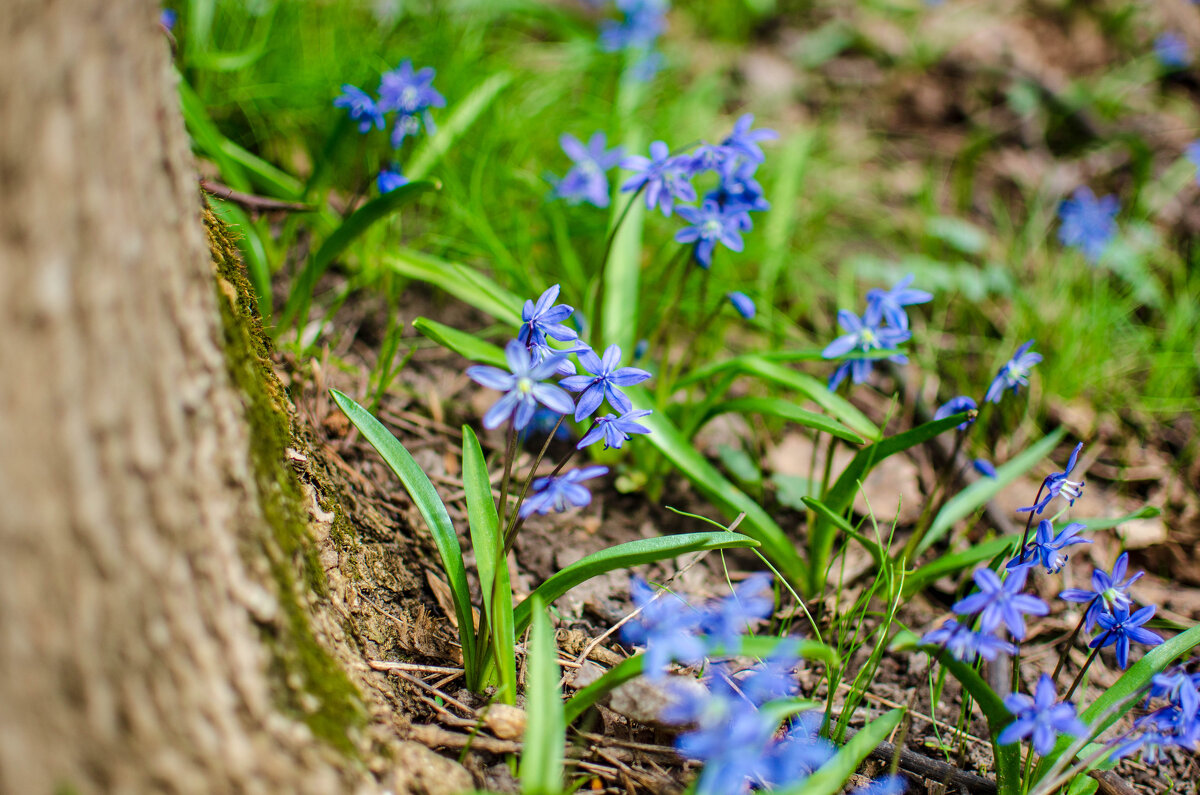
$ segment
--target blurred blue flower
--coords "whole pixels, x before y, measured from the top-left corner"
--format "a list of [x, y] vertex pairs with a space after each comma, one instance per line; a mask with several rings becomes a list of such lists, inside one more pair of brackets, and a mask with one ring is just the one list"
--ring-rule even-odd
[[837, 747], [819, 733], [823, 720], [821, 711], [811, 710], [798, 715], [785, 736], [770, 749], [765, 760], [765, 780], [776, 788], [798, 787], [836, 754]]
[[576, 375], [565, 378], [559, 383], [563, 388], [573, 392], [580, 392], [575, 409], [575, 419], [579, 421], [595, 412], [606, 398], [611, 407], [623, 414], [632, 411], [632, 404], [620, 388], [634, 385], [647, 379], [652, 375], [644, 370], [632, 367], [620, 367], [621, 348], [614, 344], [607, 348], [602, 359], [589, 349], [579, 353], [579, 360], [587, 375]]
[[[842, 357], [855, 351], [866, 353], [876, 350], [893, 349], [912, 337], [909, 331], [871, 323], [846, 310], [838, 310], [839, 325], [848, 333], [838, 338], [822, 351], [822, 356], [827, 359]], [[853, 383], [860, 384], [867, 380], [874, 366], [875, 358], [866, 357], [844, 361], [831, 376], [828, 385], [830, 391], [835, 390], [847, 374], [851, 375]], [[897, 363], [906, 363], [908, 358], [900, 353], [886, 358]]]
[[1019, 387], [1028, 385], [1028, 378], [1032, 367], [1042, 360], [1041, 354], [1028, 351], [1035, 342], [1031, 339], [1018, 348], [1010, 360], [1004, 364], [990, 385], [985, 395], [985, 402], [999, 403], [1006, 389], [1010, 389], [1014, 395], [1018, 393]]
[[761, 141], [778, 139], [778, 133], [770, 129], [751, 130], [754, 118], [753, 114], [744, 114], [735, 123], [734, 129], [728, 137], [722, 141], [722, 145], [757, 163], [764, 161], [765, 156], [758, 144]]
[[764, 773], [764, 758], [778, 722], [726, 687], [714, 690], [696, 728], [680, 734], [676, 741], [676, 750], [685, 758], [704, 762], [704, 767], [695, 785], [695, 795], [734, 795], [745, 790], [747, 780], [761, 778]]
[[1097, 199], [1089, 187], [1081, 186], [1074, 193], [1072, 198], [1063, 200], [1059, 207], [1060, 226], [1058, 236], [1063, 245], [1080, 249], [1091, 264], [1097, 263], [1110, 242], [1116, 236], [1117, 226], [1114, 219], [1120, 208], [1117, 198], [1111, 194]]
[[872, 325], [878, 325], [881, 319], [897, 329], [907, 329], [910, 323], [904, 307], [926, 303], [932, 300], [933, 294], [909, 287], [915, 277], [911, 273], [904, 277], [890, 290], [873, 289], [867, 292], [867, 308], [865, 314], [865, 321]]
[[[770, 209], [770, 203], [764, 198], [761, 185], [754, 179], [757, 163], [739, 158], [728, 158], [717, 166], [720, 177], [719, 186], [705, 195], [705, 199], [714, 201], [725, 210], [765, 211]], [[701, 170], [698, 157], [694, 162], [696, 171]]]
[[[976, 403], [972, 398], [965, 396], [957, 396], [952, 398], [937, 409], [934, 415], [934, 420], [940, 420], [967, 411], [972, 411], [977, 409]], [[965, 431], [975, 420], [975, 418], [969, 418], [964, 422], [957, 426], [958, 431]]]
[[953, 619], [947, 619], [942, 626], [927, 633], [921, 639], [921, 643], [942, 646], [953, 658], [966, 662], [974, 661], [977, 656], [987, 660], [994, 660], [1001, 653], [1012, 655], [1017, 652], [1016, 646], [989, 632], [975, 632], [969, 626], [961, 624]]
[[988, 460], [981, 458], [975, 458], [972, 463], [972, 467], [982, 476], [994, 479], [998, 476], [994, 465]]
[[1092, 590], [1074, 588], [1066, 589], [1059, 594], [1059, 598], [1065, 601], [1087, 605], [1085, 629], [1090, 633], [1100, 616], [1106, 613], [1110, 614], [1119, 609], [1128, 609], [1133, 603], [1129, 593], [1131, 585], [1143, 576], [1144, 572], [1139, 572], [1125, 579], [1128, 567], [1128, 553], [1122, 553], [1114, 564], [1111, 574], [1095, 568], [1092, 577]]
[[1160, 65], [1169, 69], [1179, 69], [1188, 66], [1192, 60], [1187, 41], [1182, 35], [1172, 32], [1165, 32], [1156, 37], [1154, 44], [1154, 53]]
[[1190, 143], [1185, 149], [1185, 156], [1197, 169], [1196, 180], [1200, 184], [1200, 138]]
[[1152, 617], [1156, 606], [1150, 605], [1130, 614], [1127, 607], [1118, 607], [1111, 613], [1101, 613], [1096, 620], [1102, 631], [1089, 644], [1089, 648], [1100, 648], [1115, 644], [1116, 658], [1119, 667], [1123, 669], [1127, 668], [1129, 647], [1131, 641], [1150, 646], [1160, 645], [1163, 641], [1160, 636], [1142, 626]]
[[798, 690], [798, 683], [795, 671], [800, 659], [796, 650], [798, 644], [785, 640], [779, 644], [766, 659], [753, 668], [738, 683], [738, 687], [744, 696], [758, 707], [770, 701], [794, 696]]
[[616, 6], [624, 15], [622, 21], [606, 20], [601, 23], [600, 45], [603, 50], [611, 52], [628, 49], [647, 49], [653, 46], [658, 37], [665, 31], [666, 24], [665, 15], [670, 4], [664, 0], [618, 0]]
[[635, 155], [627, 157], [620, 163], [622, 168], [635, 172], [621, 187], [622, 192], [644, 190], [647, 210], [659, 207], [664, 216], [671, 216], [674, 201], [689, 202], [697, 200], [695, 190], [690, 181], [692, 174], [691, 158], [672, 156], [665, 142], [655, 141], [649, 146], [650, 158]]
[[595, 132], [586, 147], [571, 134], [563, 134], [560, 138], [560, 146], [575, 164], [562, 179], [555, 184], [554, 191], [556, 196], [565, 199], [570, 205], [585, 201], [599, 208], [607, 208], [610, 203], [609, 184], [606, 172], [623, 161], [623, 150], [619, 147], [608, 150], [604, 132]]
[[1029, 570], [1024, 568], [1011, 571], [1004, 582], [990, 568], [982, 567], [975, 571], [973, 578], [979, 590], [953, 605], [952, 610], [961, 615], [980, 613], [980, 630], [985, 633], [993, 633], [1002, 622], [1016, 640], [1023, 640], [1026, 632], [1024, 614], [1043, 616], [1049, 613], [1049, 606], [1036, 596], [1022, 593]]
[[169, 32], [173, 30], [178, 18], [178, 14], [176, 10], [168, 8], [161, 9], [159, 20], [161, 26]]
[[697, 147], [691, 156], [691, 169], [693, 174], [698, 174], [707, 171], [720, 171], [725, 164], [738, 159], [738, 153], [722, 145], [708, 143], [706, 142]]
[[1055, 497], [1062, 496], [1072, 506], [1079, 497], [1085, 484], [1084, 480], [1072, 481], [1068, 479], [1075, 466], [1083, 444], [1079, 443], [1070, 456], [1064, 471], [1051, 474], [1045, 478], [1042, 487], [1043, 497], [1032, 506], [1018, 508], [1017, 512], [1026, 512], [1035, 511], [1039, 516]]
[[353, 85], [345, 84], [342, 88], [342, 94], [333, 100], [334, 107], [342, 107], [348, 110], [350, 118], [359, 122], [359, 133], [366, 133], [373, 127], [383, 129], [385, 122], [383, 114], [372, 97]]
[[705, 269], [710, 268], [716, 244], [720, 242], [732, 251], [741, 252], [744, 246], [740, 230], [747, 228], [750, 223], [747, 213], [743, 210], [725, 210], [716, 202], [707, 198], [699, 208], [687, 206], [679, 207], [678, 212], [680, 216], [691, 224], [677, 231], [674, 239], [681, 244], [694, 243], [693, 258]]
[[753, 625], [769, 616], [774, 608], [774, 595], [771, 588], [772, 578], [769, 574], [755, 574], [736, 586], [731, 594], [706, 606], [703, 611], [700, 630], [710, 638], [710, 649], [720, 648], [727, 654], [732, 654], [739, 646], [740, 638]]
[[890, 774], [881, 777], [851, 791], [849, 795], [903, 795], [907, 788], [907, 781], [902, 775]]
[[1033, 749], [1040, 755], [1044, 756], [1052, 751], [1058, 734], [1081, 736], [1087, 734], [1087, 727], [1077, 718], [1074, 705], [1068, 702], [1058, 703], [1054, 682], [1049, 675], [1042, 674], [1037, 684], [1034, 697], [1019, 693], [1010, 694], [1004, 698], [1005, 707], [1015, 716], [1015, 720], [1002, 730], [996, 741], [1003, 746], [1025, 738], [1031, 738]]
[[521, 506], [518, 516], [525, 518], [534, 513], [545, 515], [551, 512], [563, 512], [572, 507], [583, 507], [590, 503], [591, 495], [587, 488], [579, 483], [608, 473], [608, 468], [603, 466], [590, 466], [573, 470], [559, 476], [536, 478], [532, 484], [532, 490]]
[[624, 442], [630, 439], [632, 434], [648, 434], [651, 430], [635, 421], [650, 414], [652, 410], [633, 410], [619, 417], [611, 413], [594, 420], [593, 426], [584, 436], [577, 445], [578, 450], [604, 439], [604, 449], [615, 448], [620, 449]]
[[677, 595], [666, 593], [656, 599], [656, 591], [640, 577], [633, 576], [630, 587], [632, 600], [640, 612], [635, 618], [623, 625], [621, 631], [623, 639], [629, 644], [645, 646], [644, 674], [650, 681], [665, 677], [668, 664], [673, 660], [689, 665], [699, 664], [704, 658], [705, 646], [696, 633], [702, 615]]
[[404, 59], [396, 69], [383, 74], [379, 89], [379, 109], [385, 113], [395, 111], [397, 115], [391, 135], [391, 145], [398, 150], [406, 137], [419, 132], [423, 120], [426, 131], [431, 134], [435, 131], [433, 121], [429, 109], [433, 107], [445, 107], [445, 98], [431, 86], [436, 71], [428, 66], [414, 72], [411, 59]]
[[1034, 565], [1040, 562], [1050, 574], [1057, 573], [1065, 566], [1068, 556], [1062, 553], [1063, 548], [1073, 545], [1094, 543], [1091, 539], [1080, 538], [1077, 534], [1086, 527], [1081, 523], [1070, 523], [1055, 536], [1052, 522], [1041, 519], [1034, 538], [1026, 548], [1015, 558], [1006, 565], [1009, 570]]
[[542, 361], [517, 340], [511, 340], [506, 347], [505, 356], [510, 372], [492, 366], [478, 365], [468, 367], [465, 373], [480, 385], [506, 393], [485, 414], [482, 421], [485, 428], [494, 429], [511, 418], [515, 430], [520, 431], [528, 425], [539, 403], [560, 414], [570, 414], [576, 404], [561, 387], [541, 382], [555, 373], [560, 357], [556, 356]]
[[381, 170], [376, 179], [378, 189], [381, 194], [389, 193], [404, 185], [408, 184], [409, 180], [402, 174], [398, 166], [395, 170], [385, 169]]
[[755, 317], [756, 313], [756, 306], [753, 300], [743, 292], [737, 291], [733, 291], [726, 294], [726, 296], [736, 311], [745, 319], [751, 319]]

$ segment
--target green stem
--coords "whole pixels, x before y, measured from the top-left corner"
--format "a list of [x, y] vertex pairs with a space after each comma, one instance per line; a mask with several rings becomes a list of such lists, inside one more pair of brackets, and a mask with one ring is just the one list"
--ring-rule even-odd
[[1058, 661], [1051, 678], [1057, 688], [1058, 678], [1064, 667], [1074, 642], [1081, 631], [1085, 623], [1087, 613], [1085, 612], [1069, 637], [1066, 644], [1061, 653]]
[[[519, 514], [519, 510], [527, 495], [531, 484], [536, 474], [537, 469], [544, 457], [555, 435], [567, 416], [562, 414], [554, 428], [547, 437], [542, 447], [530, 468], [522, 489], [517, 499], [510, 522], [509, 522], [504, 536], [506, 540], [505, 549], [506, 553], [511, 548], [507, 540], [510, 534], [515, 535]], [[557, 468], [552, 475], [557, 473]], [[504, 522], [502, 518], [502, 527]]]
[[1103, 644], [1103, 639], [1109, 635], [1111, 631], [1106, 631], [1104, 635], [1100, 636], [1101, 640], [1093, 649], [1091, 653], [1073, 681], [1070, 687], [1062, 699], [1063, 702], [1069, 701], [1071, 697], [1080, 683], [1084, 675], [1098, 655], [1099, 651]]
[[509, 426], [510, 430], [506, 446], [505, 458], [500, 500], [498, 504], [500, 525], [504, 525], [507, 510], [508, 496], [512, 466], [515, 457], [517, 438], [517, 432], [514, 420], [510, 420]]

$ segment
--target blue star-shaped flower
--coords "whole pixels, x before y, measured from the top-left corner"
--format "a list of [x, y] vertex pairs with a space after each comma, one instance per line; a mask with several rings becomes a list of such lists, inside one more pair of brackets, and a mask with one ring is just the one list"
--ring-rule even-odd
[[766, 760], [765, 780], [776, 788], [797, 787], [835, 755], [837, 750], [835, 745], [819, 733], [823, 720], [821, 711], [812, 710], [801, 713], [794, 721], [784, 738], [769, 750]]
[[[846, 310], [838, 310], [839, 325], [848, 333], [838, 338], [822, 351], [822, 357], [827, 359], [842, 357], [855, 351], [866, 353], [876, 350], [892, 349], [911, 338], [911, 331], [871, 323]], [[835, 390], [847, 374], [851, 375], [854, 384], [860, 384], [867, 380], [873, 368], [876, 359], [865, 357], [846, 361], [837, 368], [829, 380], [828, 389]], [[908, 358], [900, 353], [887, 358], [893, 362], [906, 363]]]
[[620, 146], [610, 150], [606, 148], [606, 135], [602, 132], [595, 132], [586, 147], [572, 135], [566, 133], [560, 137], [560, 146], [575, 164], [555, 186], [554, 192], [556, 196], [564, 199], [570, 204], [586, 202], [600, 208], [607, 208], [610, 203], [609, 185], [607, 171], [620, 164], [623, 159], [623, 151]]
[[[972, 398], [965, 396], [957, 396], [952, 398], [937, 409], [934, 415], [934, 420], [940, 420], [967, 411], [977, 410], [977, 404]], [[964, 431], [974, 422], [974, 418], [970, 418], [956, 427], [960, 431]]]
[[466, 368], [466, 374], [480, 385], [506, 393], [485, 414], [482, 421], [485, 428], [494, 429], [512, 418], [514, 430], [520, 431], [529, 424], [539, 403], [560, 414], [570, 414], [575, 407], [574, 401], [561, 387], [542, 382], [556, 372], [561, 357], [557, 356], [541, 361], [519, 341], [511, 340], [506, 347], [505, 354], [510, 372], [491, 366], [477, 365]]
[[632, 411], [632, 403], [620, 389], [642, 382], [652, 375], [647, 371], [632, 367], [620, 367], [621, 348], [614, 344], [607, 348], [602, 359], [589, 349], [579, 353], [579, 360], [587, 375], [576, 375], [565, 378], [559, 383], [563, 388], [573, 392], [580, 392], [575, 409], [575, 418], [578, 422], [594, 413], [605, 399], [615, 409], [622, 414]]
[[730, 595], [706, 606], [700, 628], [710, 639], [712, 648], [722, 648], [725, 654], [730, 654], [738, 647], [741, 637], [749, 627], [770, 615], [774, 608], [774, 595], [771, 589], [772, 577], [767, 574], [755, 574], [739, 584]]
[[666, 593], [656, 599], [656, 591], [640, 577], [633, 576], [630, 587], [633, 603], [641, 611], [634, 619], [623, 625], [621, 631], [623, 639], [630, 644], [645, 646], [644, 674], [650, 681], [665, 677], [668, 664], [673, 660], [689, 665], [699, 664], [704, 658], [705, 646], [696, 633], [702, 615], [677, 595]]
[[608, 473], [608, 468], [603, 466], [591, 466], [572, 470], [560, 476], [538, 478], [533, 481], [532, 490], [521, 506], [519, 516], [524, 518], [534, 513], [545, 515], [552, 511], [563, 512], [572, 507], [583, 507], [590, 503], [591, 495], [587, 488], [579, 483]]
[[519, 342], [528, 345], [547, 345], [547, 337], [562, 341], [570, 341], [578, 338], [577, 332], [563, 323], [574, 311], [573, 307], [563, 304], [554, 305], [560, 293], [560, 285], [555, 284], [545, 290], [535, 302], [531, 299], [526, 300], [522, 309], [522, 321], [517, 338]]
[[406, 59], [395, 69], [383, 74], [379, 89], [379, 108], [385, 112], [395, 111], [397, 115], [391, 136], [391, 145], [397, 149], [401, 147], [406, 137], [420, 131], [422, 120], [428, 133], [434, 133], [434, 125], [429, 109], [433, 107], [445, 107], [445, 98], [431, 86], [435, 71], [429, 66], [414, 72], [411, 60]]
[[[715, 201], [725, 210], [765, 211], [770, 209], [770, 203], [764, 198], [761, 185], [753, 178], [758, 163], [734, 157], [726, 159], [717, 166], [720, 176], [720, 182], [717, 188], [706, 194], [705, 198]], [[702, 170], [701, 161], [698, 156], [694, 161], [696, 171]]]
[[671, 156], [667, 145], [660, 140], [650, 144], [650, 158], [635, 155], [625, 158], [621, 164], [622, 168], [633, 171], [634, 175], [622, 185], [621, 192], [644, 190], [647, 210], [659, 207], [664, 216], [671, 216], [674, 201], [689, 202], [696, 200], [695, 190], [690, 180], [692, 175], [692, 162], [690, 158]]
[[1032, 506], [1018, 508], [1018, 512], [1028, 512], [1033, 511], [1040, 515], [1043, 511], [1055, 497], [1062, 496], [1072, 506], [1079, 497], [1085, 484], [1084, 480], [1072, 481], [1068, 479], [1075, 466], [1083, 444], [1079, 443], [1070, 456], [1064, 471], [1051, 474], [1044, 481], [1042, 487], [1043, 497]]
[[1013, 570], [1003, 582], [990, 568], [982, 567], [975, 571], [973, 578], [979, 590], [956, 603], [952, 608], [955, 613], [962, 615], [980, 613], [980, 630], [985, 633], [993, 633], [1002, 622], [1016, 640], [1023, 640], [1026, 632], [1024, 614], [1043, 616], [1049, 613], [1049, 606], [1036, 596], [1022, 593], [1027, 578], [1028, 568]]
[[1068, 702], [1058, 703], [1054, 683], [1050, 676], [1042, 674], [1036, 687], [1034, 698], [1018, 693], [1007, 695], [1004, 700], [1005, 707], [1015, 716], [1015, 720], [1002, 730], [996, 741], [1002, 745], [1010, 744], [1031, 736], [1034, 750], [1040, 755], [1044, 756], [1052, 751], [1058, 734], [1081, 736], [1087, 734], [1087, 727], [1077, 718], [1074, 705]]
[[753, 114], [744, 114], [735, 123], [734, 129], [728, 137], [721, 144], [754, 162], [761, 162], [765, 160], [765, 156], [758, 144], [761, 141], [778, 139], [778, 135], [776, 131], [768, 129], [751, 130], [754, 118]]
[[891, 290], [872, 289], [867, 294], [867, 308], [865, 314], [866, 322], [876, 326], [882, 320], [899, 329], [907, 329], [909, 325], [908, 317], [904, 307], [926, 303], [932, 300], [932, 293], [908, 287], [915, 278], [911, 273], [903, 277]]
[[1096, 621], [1103, 631], [1089, 643], [1089, 648], [1100, 648], [1115, 644], [1116, 658], [1119, 667], [1123, 669], [1127, 668], [1129, 647], [1131, 641], [1150, 646], [1159, 645], [1164, 641], [1160, 636], [1142, 626], [1152, 617], [1155, 611], [1155, 605], [1150, 605], [1142, 608], [1131, 615], [1127, 607], [1118, 607], [1111, 613], [1101, 613]]
[[711, 199], [706, 199], [700, 208], [686, 206], [678, 208], [679, 215], [691, 224], [677, 231], [675, 235], [676, 243], [694, 243], [693, 256], [696, 262], [706, 269], [710, 267], [716, 244], [720, 242], [732, 251], [739, 252], [743, 250], [744, 245], [741, 235], [741, 231], [750, 227], [749, 215], [743, 210], [727, 210]]
[[351, 119], [359, 122], [359, 133], [366, 133], [373, 127], [383, 129], [385, 122], [383, 113], [379, 108], [371, 96], [353, 85], [345, 84], [342, 88], [342, 94], [333, 100], [334, 106], [346, 108]]
[[1035, 538], [1031, 542], [1019, 555], [1007, 564], [1008, 570], [1036, 565], [1039, 560], [1050, 574], [1056, 573], [1064, 567], [1068, 557], [1061, 551], [1069, 545], [1093, 543], [1091, 539], [1080, 538], [1076, 535], [1086, 527], [1081, 523], [1071, 523], [1055, 536], [1053, 525], [1050, 521], [1041, 520], [1037, 529]]
[[603, 439], [605, 449], [613, 448], [620, 449], [625, 441], [629, 440], [632, 434], [648, 434], [650, 430], [635, 420], [650, 414], [652, 410], [633, 410], [619, 417], [611, 413], [594, 420], [593, 426], [577, 444], [577, 449], [581, 449]]
[[765, 753], [779, 721], [727, 688], [714, 692], [695, 729], [681, 734], [676, 740], [676, 750], [686, 758], [704, 762], [704, 767], [695, 785], [695, 795], [726, 795], [744, 792], [747, 780], [761, 777]]
[[388, 169], [381, 170], [377, 177], [377, 187], [381, 194], [389, 193], [406, 184], [410, 181], [403, 175], [398, 167], [394, 170]]
[[1042, 355], [1028, 350], [1035, 342], [1031, 339], [1018, 348], [1010, 360], [1004, 364], [990, 385], [985, 395], [985, 402], [999, 403], [1006, 389], [1010, 389], [1014, 395], [1017, 394], [1020, 386], [1027, 386], [1031, 368], [1042, 360]]
[[1083, 186], [1076, 189], [1071, 199], [1063, 200], [1059, 207], [1060, 226], [1058, 236], [1063, 245], [1080, 249], [1090, 263], [1095, 264], [1117, 232], [1115, 217], [1120, 209], [1116, 196], [1108, 195], [1098, 199], [1088, 187]]
[[961, 661], [970, 662], [979, 657], [988, 660], [994, 660], [1001, 653], [1012, 655], [1017, 653], [1016, 646], [988, 632], [975, 632], [969, 626], [961, 624], [953, 619], [947, 619], [942, 626], [927, 633], [921, 639], [922, 643], [944, 647], [951, 656]]
[[1129, 593], [1131, 585], [1143, 576], [1144, 572], [1139, 572], [1125, 579], [1128, 567], [1128, 553], [1122, 553], [1114, 564], [1111, 574], [1095, 568], [1092, 577], [1092, 590], [1072, 588], [1061, 592], [1058, 597], [1065, 601], [1087, 605], [1085, 629], [1090, 633], [1100, 616], [1106, 613], [1112, 614], [1119, 609], [1128, 609], [1133, 603]]

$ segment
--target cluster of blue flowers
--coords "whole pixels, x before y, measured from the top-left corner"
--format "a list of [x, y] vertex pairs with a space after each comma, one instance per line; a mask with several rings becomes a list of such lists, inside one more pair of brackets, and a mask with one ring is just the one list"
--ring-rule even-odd
[[[854, 384], [861, 384], [869, 378], [877, 358], [873, 352], [893, 349], [912, 338], [908, 317], [904, 307], [926, 303], [932, 300], [932, 294], [910, 287], [914, 277], [909, 273], [890, 290], [871, 289], [867, 295], [867, 308], [862, 318], [847, 310], [838, 310], [838, 322], [846, 334], [836, 339], [821, 352], [824, 359], [844, 359], [831, 376], [827, 385], [830, 391], [835, 390], [849, 374]], [[894, 354], [885, 358], [896, 363], [907, 363], [907, 357], [902, 354]]]
[[[553, 284], [536, 300], [525, 301], [518, 337], [508, 343], [504, 351], [507, 369], [483, 365], [468, 366], [466, 374], [478, 383], [504, 394], [485, 414], [482, 421], [485, 428], [494, 429], [507, 424], [515, 434], [525, 430], [539, 414], [553, 418], [556, 425], [570, 415], [577, 423], [592, 417], [591, 425], [577, 445], [578, 450], [602, 440], [605, 448], [619, 448], [634, 434], [650, 433], [638, 420], [650, 414], [650, 410], [635, 410], [622, 389], [650, 378], [649, 371], [620, 365], [621, 349], [611, 344], [601, 356], [578, 337], [578, 332], [565, 323], [575, 311], [570, 305], [556, 303], [561, 287]], [[606, 474], [607, 467], [592, 466], [534, 480], [531, 495], [520, 507], [520, 517], [588, 505], [592, 496], [580, 482]], [[605, 402], [616, 411], [593, 417]], [[550, 339], [569, 344], [561, 349], [550, 346]], [[572, 362], [568, 355], [576, 354], [581, 370]], [[556, 383], [549, 381], [556, 376], [563, 377]]]
[[600, 47], [607, 52], [629, 51], [639, 58], [633, 68], [633, 77], [645, 81], [652, 79], [662, 66], [662, 56], [654, 48], [658, 39], [666, 29], [666, 14], [669, 8], [669, 0], [615, 0], [615, 6], [622, 16], [620, 20], [606, 20], [601, 24]]
[[1140, 751], [1142, 761], [1149, 766], [1158, 764], [1167, 749], [1176, 748], [1193, 753], [1200, 751], [1200, 674], [1188, 672], [1185, 666], [1179, 666], [1171, 670], [1154, 676], [1146, 702], [1148, 706], [1157, 700], [1161, 705], [1136, 721], [1133, 730], [1126, 735], [1114, 754], [1114, 758], [1120, 758]]
[[[436, 71], [430, 66], [415, 71], [410, 59], [404, 59], [396, 69], [383, 73], [378, 90], [378, 100], [352, 84], [343, 85], [341, 95], [334, 99], [333, 106], [345, 108], [351, 119], [358, 122], [359, 132], [365, 134], [374, 129], [383, 130], [388, 123], [387, 115], [392, 113], [390, 140], [393, 149], [400, 149], [407, 137], [420, 133], [422, 127], [431, 135], [436, 129], [429, 109], [445, 107], [445, 98], [431, 85]], [[381, 193], [387, 193], [408, 182], [397, 166], [381, 171], [376, 182]]]
[[[800, 663], [794, 644], [784, 640], [768, 658], [746, 670], [736, 670], [730, 663], [720, 662], [705, 666], [703, 697], [697, 698], [693, 688], [677, 688], [678, 695], [661, 716], [665, 722], [686, 727], [677, 737], [676, 748], [683, 757], [704, 763], [694, 789], [695, 795], [737, 795], [753, 789], [798, 787], [834, 756], [837, 748], [819, 733], [822, 720], [819, 711], [802, 712], [782, 728], [779, 713], [769, 708], [797, 697], [796, 671]], [[644, 675], [651, 680], [664, 681], [669, 693], [674, 680], [667, 676], [672, 661], [698, 667], [711, 657], [729, 658], [739, 652], [743, 634], [771, 615], [775, 605], [770, 575], [754, 575], [739, 584], [731, 595], [695, 608], [674, 593], [657, 592], [642, 579], [634, 577], [630, 591], [639, 614], [622, 628], [625, 641], [645, 648]], [[907, 784], [901, 776], [886, 776], [855, 791], [854, 795], [902, 795]]]

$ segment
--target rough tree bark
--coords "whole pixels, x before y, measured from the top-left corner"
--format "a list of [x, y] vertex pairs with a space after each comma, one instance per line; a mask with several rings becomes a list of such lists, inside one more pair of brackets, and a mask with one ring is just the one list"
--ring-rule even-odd
[[236, 307], [247, 304], [227, 241], [209, 216], [208, 236], [156, 4], [131, 0], [4, 0], [0, 10], [0, 477], [0, 792], [329, 792], [371, 789], [379, 781], [378, 740], [362, 739], [377, 705], [362, 696], [361, 654], [338, 655], [350, 623], [321, 613], [315, 593], [330, 601], [322, 563], [311, 545], [303, 503], [313, 501], [285, 459], [291, 436], [285, 395], [261, 375], [254, 340], [236, 320]]

